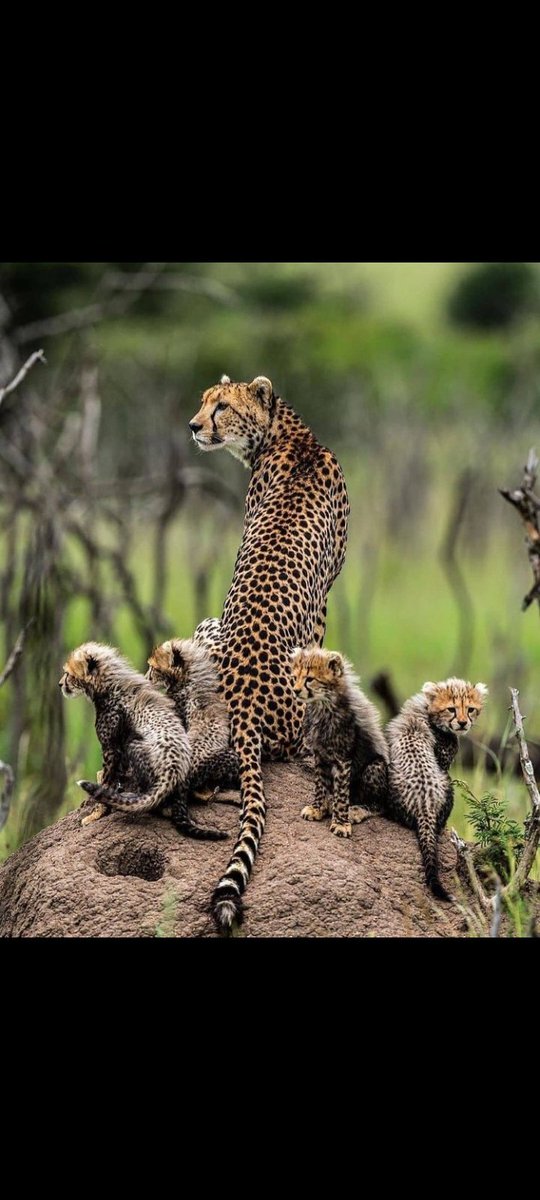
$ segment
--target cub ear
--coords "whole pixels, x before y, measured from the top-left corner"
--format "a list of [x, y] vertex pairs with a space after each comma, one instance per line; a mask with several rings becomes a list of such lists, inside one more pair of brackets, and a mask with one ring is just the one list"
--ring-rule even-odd
[[88, 675], [92, 675], [96, 673], [98, 669], [98, 661], [95, 657], [91, 655], [87, 655], [86, 662], [86, 667]]
[[223, 385], [230, 384], [231, 381], [229, 376], [225, 374], [223, 374], [219, 382]]
[[184, 660], [181, 650], [176, 646], [172, 646], [171, 663], [173, 667], [182, 667], [184, 664]]
[[343, 661], [340, 654], [334, 653], [329, 656], [327, 661], [329, 670], [338, 679], [343, 673]]
[[480, 682], [475, 685], [475, 691], [478, 693], [482, 700], [486, 700], [489, 694], [489, 689], [485, 684]]
[[428, 681], [422, 685], [422, 692], [427, 698], [432, 700], [435, 696], [437, 691], [437, 687], [436, 683]]
[[250, 391], [254, 392], [258, 400], [267, 407], [269, 407], [273, 396], [273, 385], [269, 379], [261, 376], [262, 377], [256, 377], [249, 386]]

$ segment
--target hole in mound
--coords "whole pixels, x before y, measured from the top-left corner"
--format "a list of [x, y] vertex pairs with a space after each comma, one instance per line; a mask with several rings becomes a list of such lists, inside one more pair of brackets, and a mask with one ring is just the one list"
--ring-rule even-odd
[[156, 848], [144, 848], [135, 842], [125, 844], [122, 848], [107, 849], [100, 851], [97, 857], [96, 865], [99, 872], [108, 876], [135, 876], [148, 881], [156, 881], [163, 877], [166, 862], [165, 855], [162, 851]]

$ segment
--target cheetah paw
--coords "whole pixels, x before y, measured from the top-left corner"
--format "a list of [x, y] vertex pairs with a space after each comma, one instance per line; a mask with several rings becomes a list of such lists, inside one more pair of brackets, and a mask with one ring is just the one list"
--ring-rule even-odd
[[311, 821], [323, 821], [328, 815], [326, 809], [308, 805], [302, 809], [301, 815], [304, 820]]
[[352, 827], [351, 822], [343, 823], [331, 822], [330, 831], [334, 836], [341, 838], [350, 838], [352, 835]]

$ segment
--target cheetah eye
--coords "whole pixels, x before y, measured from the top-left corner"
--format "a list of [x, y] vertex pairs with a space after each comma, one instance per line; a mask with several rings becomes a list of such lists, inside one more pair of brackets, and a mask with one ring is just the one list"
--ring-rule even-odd
[[456, 714], [456, 707], [452, 706], [448, 706], [448, 707], [447, 711], [451, 714], [455, 716]]
[[471, 717], [475, 715], [476, 715], [477, 710], [473, 707], [469, 707], [471, 708], [468, 708], [468, 715]]
[[214, 410], [214, 415], [215, 415], [219, 412], [223, 411], [229, 407], [228, 403], [222, 402], [218, 402]]

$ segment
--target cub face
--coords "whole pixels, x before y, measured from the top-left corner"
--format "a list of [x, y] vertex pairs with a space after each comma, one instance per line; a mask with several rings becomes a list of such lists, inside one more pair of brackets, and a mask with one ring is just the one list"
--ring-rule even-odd
[[186, 684], [188, 679], [188, 667], [182, 649], [181, 639], [173, 639], [163, 643], [154, 649], [148, 660], [148, 668], [146, 676], [154, 686], [165, 688], [168, 692], [176, 690]]
[[431, 721], [438, 728], [458, 735], [468, 733], [480, 714], [488, 694], [488, 689], [484, 683], [472, 684], [461, 679], [452, 678], [438, 683], [427, 682], [423, 686], [422, 691], [427, 701], [427, 706]]
[[249, 384], [231, 382], [228, 376], [224, 375], [219, 384], [207, 390], [203, 395], [200, 410], [189, 423], [194, 441], [203, 451], [211, 451], [224, 446], [243, 461], [247, 461], [261, 443], [270, 424], [275, 402], [272, 383], [265, 377], [258, 377]]
[[71, 653], [63, 667], [63, 673], [58, 683], [64, 696], [71, 698], [80, 695], [92, 695], [99, 669], [99, 656], [102, 649], [106, 653], [109, 648], [105, 647], [101, 648], [96, 644], [91, 643], [80, 646]]
[[293, 652], [291, 662], [294, 690], [298, 697], [308, 703], [323, 700], [334, 690], [343, 673], [343, 661], [340, 654], [321, 649], [298, 649]]

